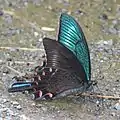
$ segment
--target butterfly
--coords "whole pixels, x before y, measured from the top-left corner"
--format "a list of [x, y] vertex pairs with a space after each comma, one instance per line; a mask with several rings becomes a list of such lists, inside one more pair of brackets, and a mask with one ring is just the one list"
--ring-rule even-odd
[[10, 92], [21, 92], [28, 91], [32, 94], [34, 99], [38, 100], [47, 99], [55, 99], [78, 93], [85, 91], [90, 88], [91, 84], [91, 68], [90, 55], [86, 39], [82, 30], [80, 26], [76, 20], [71, 16], [65, 13], [62, 13], [60, 17], [59, 24], [58, 38], [55, 40], [49, 38], [45, 38], [43, 39], [43, 43], [46, 54], [46, 56], [47, 60], [43, 62], [43, 66], [39, 66], [35, 69], [36, 73], [33, 80], [29, 81], [30, 82], [24, 81], [18, 81], [12, 84], [10, 88], [7, 90]]

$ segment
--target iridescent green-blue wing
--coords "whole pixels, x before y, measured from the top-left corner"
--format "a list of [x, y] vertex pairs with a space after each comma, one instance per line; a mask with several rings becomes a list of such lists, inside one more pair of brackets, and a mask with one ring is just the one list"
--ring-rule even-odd
[[61, 14], [59, 27], [58, 40], [58, 41], [66, 47], [71, 51], [72, 51], [75, 56], [76, 56], [80, 63], [83, 67], [86, 75], [87, 76], [87, 80], [90, 80], [91, 78], [91, 67], [90, 58], [88, 46], [83, 32], [80, 26], [75, 20], [74, 18], [64, 13], [62, 14]]

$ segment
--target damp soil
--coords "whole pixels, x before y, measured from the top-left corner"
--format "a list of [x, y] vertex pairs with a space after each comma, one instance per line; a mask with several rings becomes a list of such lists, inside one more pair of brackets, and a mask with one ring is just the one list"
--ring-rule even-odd
[[[109, 96], [120, 97], [120, 0], [83, 0], [55, 0], [57, 1], [51, 0], [47, 1], [47, 0], [1, 0], [0, 3], [0, 120], [120, 120], [120, 100], [113, 100], [97, 98], [78, 96], [80, 97], [70, 97], [62, 99], [51, 101], [36, 101], [32, 100], [32, 97], [26, 94], [18, 93], [10, 94], [7, 90], [12, 82], [13, 82], [12, 78], [15, 76], [22, 75], [26, 73], [30, 73], [32, 68], [36, 66], [41, 64], [43, 57], [45, 53], [42, 41], [43, 37], [47, 36], [50, 38], [57, 39], [57, 33], [59, 18], [61, 13], [65, 12], [73, 16], [78, 21], [82, 28], [86, 37], [90, 51], [92, 71], [92, 80], [98, 81], [98, 87], [94, 87], [94, 93], [100, 93], [103, 95]], [[16, 48], [30, 48], [26, 50]], [[9, 69], [13, 68], [14, 70]]]

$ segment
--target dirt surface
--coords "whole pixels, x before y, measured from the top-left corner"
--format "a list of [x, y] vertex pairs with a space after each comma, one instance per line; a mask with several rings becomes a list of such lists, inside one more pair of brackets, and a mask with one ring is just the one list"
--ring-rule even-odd
[[[62, 12], [66, 12], [71, 15], [75, 17], [82, 27], [86, 37], [90, 49], [92, 69], [92, 80], [97, 80], [99, 89], [94, 86], [94, 93], [100, 93], [100, 92], [104, 95], [111, 95], [115, 97], [120, 97], [120, 1], [118, 0], [77, 0], [76, 1], [70, 0], [48, 0], [50, 1], [44, 0], [0, 0], [0, 97], [0, 120], [120, 120], [120, 100], [97, 99], [93, 98], [85, 97], [79, 97], [67, 98], [58, 100], [50, 101], [35, 101], [31, 99], [31, 96], [20, 93], [9, 94], [7, 90], [10, 85], [13, 81], [12, 78], [17, 75], [22, 75], [27, 72], [31, 72], [31, 69], [40, 64], [43, 60], [44, 50], [42, 42], [42, 38], [46, 36], [50, 38], [56, 38], [56, 34], [59, 17]], [[16, 48], [23, 48], [32, 48], [26, 50]], [[28, 67], [28, 62], [30, 64]]]

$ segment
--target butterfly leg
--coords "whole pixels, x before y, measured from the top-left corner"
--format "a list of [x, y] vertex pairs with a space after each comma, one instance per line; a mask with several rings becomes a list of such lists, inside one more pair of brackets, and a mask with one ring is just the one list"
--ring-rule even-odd
[[42, 63], [42, 65], [38, 66], [35, 67], [34, 71], [37, 73], [41, 72], [42, 70], [46, 65], [46, 61], [44, 60]]
[[32, 99], [37, 100], [48, 100], [52, 99], [53, 95], [53, 94], [49, 92], [44, 94], [44, 92], [40, 90], [37, 91], [32, 94]]

